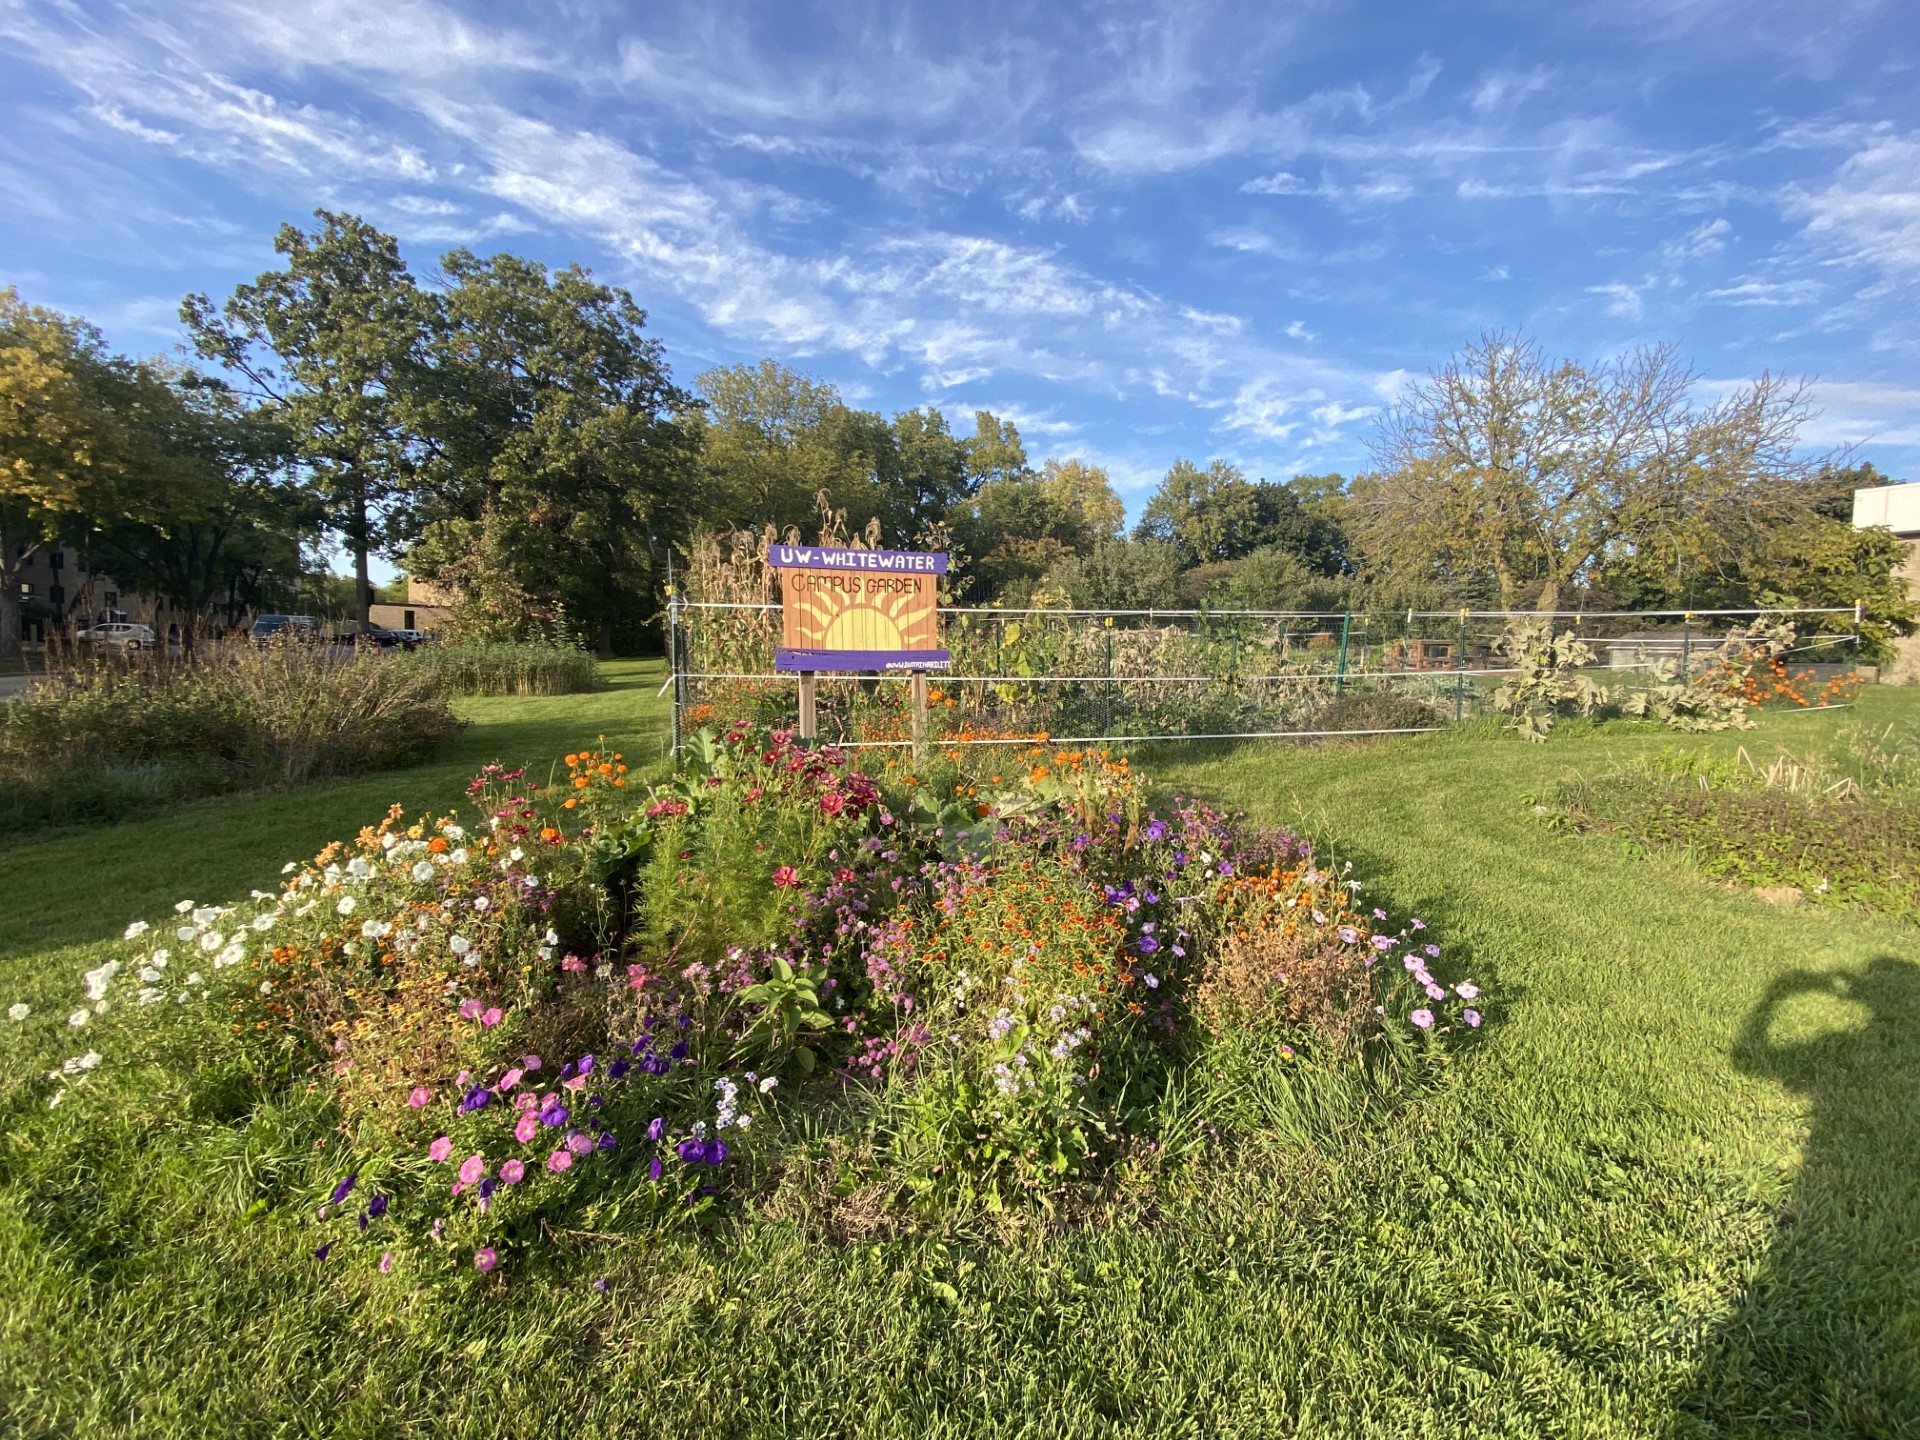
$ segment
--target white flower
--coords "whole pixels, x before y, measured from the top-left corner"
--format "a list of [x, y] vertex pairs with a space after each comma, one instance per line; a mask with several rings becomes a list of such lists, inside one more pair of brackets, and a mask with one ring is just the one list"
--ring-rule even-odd
[[199, 946], [201, 950], [210, 953], [217, 951], [226, 943], [225, 937], [217, 931], [210, 931], [200, 937]]
[[343, 917], [349, 915], [354, 911], [356, 903], [354, 897], [350, 896], [341, 897], [336, 906], [336, 912]]
[[91, 1017], [88, 1009], [82, 1008], [74, 1011], [66, 1018], [70, 1028], [80, 1028], [87, 1024]]
[[434, 868], [431, 862], [423, 860], [414, 864], [410, 872], [413, 879], [417, 882], [427, 882], [433, 878]]
[[349, 862], [347, 869], [349, 873], [357, 878], [365, 878], [372, 874], [371, 864], [363, 857], [357, 856]]
[[448, 941], [449, 947], [454, 954], [461, 956], [465, 956], [471, 948], [471, 942], [461, 935], [455, 934]]
[[330, 881], [337, 881], [340, 877], [342, 872], [340, 867], [337, 863], [328, 865], [323, 872], [324, 877]]
[[110, 960], [93, 970], [84, 972], [83, 977], [86, 995], [89, 1001], [99, 1002], [104, 996], [108, 985], [121, 968], [120, 963], [116, 960]]
[[293, 912], [297, 918], [303, 918], [311, 913], [317, 905], [317, 901], [313, 900], [309, 900], [299, 907]]
[[184, 914], [192, 910], [195, 904], [192, 900], [184, 900], [175, 904], [174, 908], [177, 913]]
[[153, 952], [149, 958], [149, 963], [156, 968], [164, 969], [170, 957], [170, 950], [162, 948]]
[[257, 901], [269, 899], [273, 898], [272, 893], [255, 888], [250, 891], [250, 898]]
[[263, 995], [271, 994], [273, 987], [271, 980], [263, 980], [260, 984], [259, 989], [259, 993]]
[[244, 957], [245, 952], [244, 947], [240, 942], [236, 941], [227, 946], [215, 956], [213, 963], [216, 969], [223, 969], [239, 963]]
[[459, 848], [451, 852], [448, 858], [451, 865], [465, 865], [468, 860], [468, 853], [465, 848]]
[[164, 993], [161, 989], [151, 986], [145, 986], [137, 992], [137, 1000], [140, 1005], [145, 1006], [156, 1002], [164, 998]]
[[360, 931], [363, 938], [372, 939], [378, 938], [388, 933], [390, 927], [384, 922], [369, 919], [364, 921]]
[[192, 913], [191, 918], [194, 924], [204, 927], [213, 923], [224, 911], [217, 907], [210, 906], [196, 908]]
[[543, 943], [550, 945], [557, 945], [560, 938], [555, 930], [550, 927], [543, 937]]
[[483, 912], [489, 908], [490, 904], [489, 898], [483, 895], [475, 899], [473, 903], [473, 907], [476, 911]]
[[110, 1002], [103, 998], [93, 1004], [93, 1013], [98, 1014], [104, 1014], [110, 1009]]
[[175, 932], [177, 939], [182, 943], [192, 943], [199, 933], [198, 928], [189, 925], [180, 927]]
[[524, 858], [524, 851], [521, 847], [515, 846], [509, 853], [508, 859], [512, 861], [516, 862]]
[[138, 974], [138, 978], [147, 985], [152, 985], [162, 978], [161, 971], [150, 966], [142, 967]]
[[285, 874], [292, 873], [297, 867], [297, 862], [293, 861], [289, 861], [284, 864], [280, 873]]
[[258, 915], [249, 923], [251, 928], [256, 932], [263, 933], [272, 928], [278, 917], [278, 912], [269, 912]]
[[185, 1004], [189, 998], [189, 992], [183, 990], [174, 997], [177, 1004]]
[[63, 1088], [62, 1090], [58, 1090], [49, 1098], [48, 1105], [49, 1109], [56, 1108], [61, 1102], [66, 1092]]
[[445, 827], [443, 834], [451, 841], [461, 841], [465, 835], [464, 829], [456, 823]]
[[137, 920], [129, 925], [123, 935], [123, 939], [130, 940], [138, 938], [146, 933], [150, 927], [147, 921]]
[[30, 1007], [26, 1003], [16, 1002], [10, 1006], [7, 1013], [9, 1019], [15, 1022], [23, 1022], [31, 1013]]
[[751, 1122], [751, 1116], [747, 1114], [741, 1114], [734, 1121], [736, 1128], [743, 1129], [748, 1128]]
[[769, 1092], [779, 1084], [778, 1077], [774, 1076], [768, 1076], [758, 1081], [758, 1089], [760, 1093], [764, 1094]]
[[202, 975], [198, 972], [191, 972], [187, 975], [185, 983], [190, 986], [200, 985], [202, 982]]

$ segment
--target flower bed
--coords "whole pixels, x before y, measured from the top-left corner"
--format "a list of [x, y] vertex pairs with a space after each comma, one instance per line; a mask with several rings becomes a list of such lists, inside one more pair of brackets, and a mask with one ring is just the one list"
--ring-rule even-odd
[[567, 780], [548, 790], [491, 766], [469, 788], [477, 818], [389, 816], [287, 872], [281, 889], [229, 905], [182, 902], [172, 920], [131, 926], [126, 953], [83, 977], [86, 1004], [66, 1018], [80, 1052], [46, 1077], [48, 1105], [84, 1105], [104, 1074], [155, 1065], [186, 1071], [211, 1125], [242, 1126], [280, 1096], [316, 1096], [339, 1136], [273, 1203], [303, 1220], [315, 1259], [414, 1272], [496, 1272], [569, 1235], [684, 1224], [719, 1206], [764, 1203], [797, 1173], [829, 1161], [833, 1191], [927, 1220], [1099, 1195], [1135, 1156], [1169, 1143], [1193, 1097], [1260, 1071], [1379, 1077], [1414, 1072], [1445, 1054], [1440, 1037], [1480, 1026], [1473, 983], [1440, 979], [1441, 952], [1418, 919], [1398, 927], [1303, 839], [1155, 789], [1123, 757], [1040, 747], [860, 771], [848, 754], [742, 726], [701, 735], [671, 783], [638, 785], [621, 755], [592, 746], [567, 756]]

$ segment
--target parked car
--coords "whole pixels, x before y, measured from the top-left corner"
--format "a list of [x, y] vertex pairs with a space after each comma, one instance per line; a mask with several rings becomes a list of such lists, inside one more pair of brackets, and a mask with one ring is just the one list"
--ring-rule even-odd
[[397, 629], [391, 632], [398, 637], [403, 647], [407, 649], [413, 649], [431, 642], [432, 638], [430, 632], [417, 629]]
[[80, 643], [127, 652], [153, 648], [157, 642], [156, 632], [148, 625], [125, 622], [105, 622], [80, 631], [76, 638]]
[[376, 646], [382, 651], [405, 647], [401, 633], [383, 627], [353, 622], [341, 627], [334, 638], [336, 644], [358, 647]]
[[264, 614], [256, 617], [251, 630], [251, 637], [255, 642], [265, 640], [287, 631], [301, 639], [319, 639], [321, 632], [320, 622], [315, 617], [302, 615]]

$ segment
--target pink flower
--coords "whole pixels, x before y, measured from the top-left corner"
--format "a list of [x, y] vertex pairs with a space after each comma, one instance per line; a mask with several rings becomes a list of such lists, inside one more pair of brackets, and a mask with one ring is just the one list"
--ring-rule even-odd
[[516, 1185], [524, 1178], [526, 1171], [524, 1163], [517, 1159], [509, 1159], [503, 1163], [500, 1169], [500, 1178], [506, 1185]]
[[1409, 1017], [1412, 1023], [1417, 1027], [1423, 1029], [1430, 1029], [1434, 1023], [1434, 1014], [1426, 1008], [1419, 1008], [1412, 1011]]
[[390, 1251], [382, 1254], [378, 1267], [381, 1274], [390, 1273], [393, 1263], [393, 1258]]
[[523, 1077], [523, 1072], [520, 1068], [516, 1067], [508, 1070], [497, 1083], [496, 1090], [503, 1094], [515, 1088]]
[[576, 1155], [583, 1156], [591, 1152], [594, 1142], [586, 1134], [575, 1132], [568, 1136], [566, 1143], [567, 1149]]
[[1471, 1000], [1476, 998], [1480, 993], [1479, 987], [1470, 983], [1463, 983], [1455, 986], [1455, 991], [1462, 999]]
[[773, 883], [780, 888], [795, 887], [799, 884], [798, 874], [794, 867], [787, 865], [778, 866], [773, 875]]
[[648, 982], [649, 976], [644, 966], [637, 964], [630, 964], [626, 968], [631, 988], [636, 990], [643, 989]]
[[541, 1059], [537, 1054], [530, 1054], [523, 1057], [521, 1064], [524, 1070], [530, 1072], [539, 1070], [542, 1064]]
[[840, 814], [845, 807], [846, 801], [844, 796], [837, 792], [828, 792], [821, 797], [820, 805], [823, 812], [830, 817]]
[[490, 1027], [497, 1025], [503, 1018], [503, 1011], [497, 1007], [489, 1007], [479, 1017], [483, 1026]]
[[441, 1135], [430, 1144], [428, 1153], [431, 1160], [438, 1162], [444, 1162], [450, 1157], [452, 1149], [452, 1142], [449, 1136]]
[[588, 1077], [580, 1074], [563, 1082], [564, 1088], [576, 1092], [584, 1086]]
[[551, 1154], [547, 1163], [547, 1167], [550, 1172], [557, 1174], [563, 1173], [573, 1165], [573, 1157], [564, 1149], [558, 1149]]
[[584, 973], [587, 967], [585, 961], [574, 955], [570, 954], [562, 959], [561, 968], [565, 971], [571, 973]]
[[422, 1108], [430, 1102], [431, 1093], [426, 1086], [416, 1086], [409, 1093], [407, 1103], [412, 1108]]
[[1467, 1007], [1462, 1013], [1462, 1018], [1470, 1028], [1479, 1028], [1482, 1023], [1482, 1017], [1479, 1011]]
[[478, 998], [469, 997], [461, 1002], [458, 1012], [462, 1019], [477, 1019], [481, 1014], [484, 1005]]
[[531, 1108], [523, 1111], [514, 1129], [514, 1139], [524, 1145], [532, 1143], [539, 1131], [539, 1125], [537, 1115]]
[[462, 1184], [475, 1185], [486, 1175], [486, 1166], [485, 1157], [477, 1153], [468, 1157], [462, 1164], [458, 1173]]
[[489, 1273], [497, 1266], [498, 1259], [496, 1250], [490, 1246], [477, 1249], [474, 1256], [474, 1267], [482, 1273]]

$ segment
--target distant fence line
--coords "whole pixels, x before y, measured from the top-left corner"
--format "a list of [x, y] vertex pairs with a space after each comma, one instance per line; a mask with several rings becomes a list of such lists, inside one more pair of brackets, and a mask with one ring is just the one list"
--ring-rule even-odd
[[[1215, 609], [1045, 609], [943, 606], [943, 640], [953, 654], [951, 670], [926, 676], [932, 700], [931, 744], [1026, 745], [1043, 733], [1050, 744], [1083, 745], [1201, 740], [1310, 739], [1428, 733], [1486, 712], [1499, 679], [1520, 672], [1494, 645], [1507, 627], [1489, 628], [1485, 621], [1551, 620], [1596, 648], [1595, 672], [1647, 670], [1663, 662], [1694, 674], [1742, 622], [1780, 616], [1802, 632], [1791, 652], [1801, 667], [1845, 669], [1857, 654], [1859, 607], [1539, 611], [1484, 610], [1306, 611]], [[781, 606], [762, 602], [703, 602], [672, 596], [667, 629], [675, 752], [692, 729], [738, 721], [791, 726], [799, 713], [799, 677], [772, 670]], [[910, 747], [912, 674], [819, 673], [818, 725], [822, 741], [850, 748]]]

